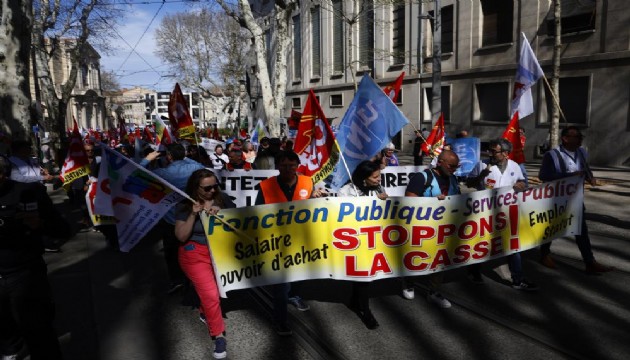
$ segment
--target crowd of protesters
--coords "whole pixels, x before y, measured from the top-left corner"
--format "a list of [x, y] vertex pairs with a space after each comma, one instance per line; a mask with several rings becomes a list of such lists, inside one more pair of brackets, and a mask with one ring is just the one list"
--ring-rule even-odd
[[[288, 139], [262, 138], [257, 145], [247, 137], [219, 139], [212, 152], [192, 141], [155, 146], [149, 132], [135, 132], [133, 136], [121, 141], [117, 137], [102, 133], [88, 133], [83, 142], [91, 173], [71, 183], [67, 190], [70, 201], [81, 213], [80, 227], [82, 231], [101, 231], [113, 249], [117, 249], [116, 229], [113, 225], [94, 227], [86, 209], [85, 197], [88, 186], [98, 178], [101, 147], [108, 146], [150, 170], [189, 195], [195, 202], [185, 200], [166, 214], [160, 223], [164, 252], [170, 283], [167, 293], [173, 294], [191, 283], [199, 299], [199, 317], [206, 325], [215, 345], [213, 356], [220, 359], [227, 356], [226, 328], [222, 316], [212, 263], [222, 259], [213, 259], [208, 249], [206, 237], [198, 213], [218, 214], [222, 209], [236, 207], [231, 199], [221, 191], [219, 178], [214, 171], [278, 169], [279, 174], [260, 183], [256, 205], [302, 200], [329, 195], [323, 190], [314, 188], [311, 179], [296, 172], [300, 161]], [[55, 213], [43, 183], [58, 184], [59, 162], [53, 155], [47, 141], [42, 141], [40, 156], [36, 158], [31, 142], [16, 141], [12, 144], [10, 157], [0, 156], [0, 199], [2, 203], [2, 234], [0, 238], [0, 279], [14, 282], [25, 289], [8, 292], [6, 285], [0, 285], [0, 353], [6, 356], [16, 353], [25, 343], [33, 359], [61, 359], [58, 341], [53, 331], [52, 302], [42, 254], [45, 247], [45, 237], [71, 237], [71, 226]], [[490, 159], [478, 164], [468, 180], [468, 185], [479, 190], [495, 187], [510, 186], [516, 191], [524, 191], [527, 187], [526, 179], [516, 163], [508, 159], [512, 147], [504, 139], [490, 142]], [[442, 200], [447, 196], [460, 194], [460, 181], [453, 175], [460, 165], [458, 155], [446, 146], [428, 168], [411, 178], [404, 195], [410, 197], [434, 197]], [[585, 174], [588, 181], [593, 181], [584, 152], [580, 146], [582, 138], [578, 128], [570, 127], [563, 130], [561, 135], [562, 145], [546, 153], [540, 175], [541, 180], [552, 180], [576, 174]], [[388, 197], [381, 185], [380, 171], [385, 167], [400, 165], [394, 145], [389, 143], [378, 155], [361, 163], [352, 174], [352, 180], [338, 192], [338, 196], [370, 196], [383, 200]], [[279, 335], [287, 336], [292, 334], [287, 318], [287, 304], [291, 304], [301, 311], [308, 311], [309, 307], [300, 296], [298, 288], [287, 283], [272, 286], [274, 313], [274, 328]], [[369, 283], [356, 282], [348, 305], [357, 314], [368, 329], [376, 329], [379, 325], [369, 306]], [[591, 249], [586, 223], [582, 222], [582, 234], [576, 238], [588, 273], [606, 272], [613, 269], [595, 262]], [[519, 254], [508, 257], [512, 278], [512, 289], [534, 291], [538, 287], [524, 278]], [[443, 272], [429, 275], [428, 301], [442, 308], [449, 308], [452, 304], [439, 293]], [[413, 300], [415, 293], [409, 279], [402, 279], [402, 297]], [[554, 267], [549, 245], [543, 246], [541, 260], [544, 266]], [[7, 209], [26, 201], [35, 204], [33, 211]], [[474, 282], [483, 283], [479, 267], [473, 267], [471, 275]], [[414, 153], [414, 165], [422, 164], [423, 155]], [[56, 220], [56, 226], [42, 226]], [[29, 240], [16, 242], [17, 238], [25, 237]], [[26, 283], [26, 276], [34, 279]]]

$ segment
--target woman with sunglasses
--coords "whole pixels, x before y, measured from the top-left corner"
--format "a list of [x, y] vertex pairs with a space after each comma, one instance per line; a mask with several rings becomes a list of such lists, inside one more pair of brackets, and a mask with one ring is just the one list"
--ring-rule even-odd
[[187, 183], [185, 191], [195, 202], [185, 201], [179, 204], [176, 212], [175, 235], [182, 244], [179, 249], [178, 259], [182, 269], [192, 283], [201, 300], [200, 319], [206, 323], [211, 337], [215, 341], [214, 358], [221, 359], [227, 356], [226, 350], [225, 327], [220, 306], [220, 298], [206, 236], [199, 214], [202, 211], [210, 215], [216, 215], [219, 210], [226, 208], [235, 208], [234, 204], [227, 194], [221, 192], [218, 179], [214, 173], [207, 169], [200, 169], [193, 172]]
[[[381, 185], [381, 164], [377, 161], [365, 160], [358, 165], [352, 175], [352, 182], [347, 183], [338, 191], [337, 196], [347, 196], [353, 197], [364, 196], [376, 197], [382, 200], [386, 200], [388, 196]], [[350, 303], [350, 308], [356, 313], [367, 328], [371, 330], [378, 328], [379, 324], [371, 312], [369, 304], [369, 294], [370, 282], [353, 282], [352, 295]]]

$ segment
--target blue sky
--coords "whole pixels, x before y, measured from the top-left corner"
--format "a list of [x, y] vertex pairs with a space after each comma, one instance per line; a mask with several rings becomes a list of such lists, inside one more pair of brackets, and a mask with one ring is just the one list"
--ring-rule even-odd
[[[173, 74], [166, 65], [154, 54], [157, 47], [154, 34], [160, 23], [163, 16], [190, 9], [190, 3], [187, 4], [180, 0], [166, 0], [161, 8], [162, 2], [155, 0], [131, 0], [134, 4], [126, 7], [126, 17], [121, 21], [116, 31], [124, 40], [119, 37], [112, 40], [116, 48], [115, 53], [107, 55], [101, 52], [101, 68], [108, 71], [114, 71], [122, 88], [130, 88], [139, 86], [157, 90], [172, 91], [176, 79], [167, 75]], [[135, 45], [135, 52], [131, 52]], [[155, 15], [155, 20], [151, 21]]]

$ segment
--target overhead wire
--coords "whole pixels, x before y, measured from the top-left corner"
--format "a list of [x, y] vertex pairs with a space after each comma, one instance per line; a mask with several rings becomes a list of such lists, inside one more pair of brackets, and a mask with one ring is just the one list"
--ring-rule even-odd
[[161, 10], [164, 6], [165, 3], [164, 0], [158, 9], [147, 26], [144, 31], [139, 38], [134, 46], [125, 59], [121, 64], [117, 70], [118, 72], [122, 68], [130, 57], [135, 51], [136, 47], [137, 47], [144, 36], [148, 31], [153, 22], [158, 15]]
[[[134, 47], [131, 46], [121, 34], [117, 31], [115, 27], [112, 26], [111, 28], [116, 34], [131, 50], [131, 51], [127, 58], [128, 59], [131, 54], [131, 53], [135, 53], [152, 71], [161, 76], [161, 75], [141, 54], [136, 51]], [[95, 12], [105, 23], [109, 25], [109, 24], [105, 18], [95, 10]], [[115, 73], [119, 73], [121, 68], [122, 68], [122, 64], [116, 72], [115, 70]]]

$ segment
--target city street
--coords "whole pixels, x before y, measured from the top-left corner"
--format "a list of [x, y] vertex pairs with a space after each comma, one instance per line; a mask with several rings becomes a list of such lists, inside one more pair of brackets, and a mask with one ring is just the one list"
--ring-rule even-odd
[[[263, 289], [234, 291], [221, 304], [227, 321], [228, 359], [627, 359], [630, 353], [630, 310], [627, 305], [630, 294], [630, 213], [626, 207], [630, 196], [630, 174], [628, 169], [595, 168], [595, 173], [602, 185], [586, 190], [586, 211], [595, 257], [599, 262], [617, 267], [615, 271], [599, 276], [586, 275], [578, 250], [572, 238], [555, 240], [552, 249], [558, 268], [553, 270], [538, 264], [539, 255], [536, 250], [523, 253], [525, 277], [541, 286], [539, 292], [529, 293], [512, 289], [506, 279], [509, 273], [501, 258], [483, 265], [484, 284], [478, 286], [469, 280], [465, 268], [446, 272], [443, 293], [454, 305], [449, 309], [441, 309], [426, 302], [426, 278], [415, 278], [416, 298], [408, 301], [400, 295], [400, 282], [396, 280], [379, 281], [372, 284], [372, 310], [381, 327], [369, 331], [346, 305], [350, 297], [351, 283], [320, 279], [301, 284], [301, 293], [311, 307], [311, 311], [301, 312], [290, 306], [290, 325], [294, 332], [291, 338], [279, 337], [271, 328], [269, 295]], [[212, 358], [213, 347], [205, 326], [183, 291], [167, 296], [168, 282], [159, 234], [153, 232], [128, 254], [108, 250], [103, 234], [89, 231], [79, 233], [62, 246], [63, 252], [45, 254], [57, 308], [56, 326], [66, 360], [174, 359], [191, 360]], [[51, 192], [54, 202], [61, 204], [65, 197], [62, 189]], [[528, 164], [530, 179], [535, 183], [539, 164]], [[74, 224], [79, 216], [60, 204], [60, 208]]]

